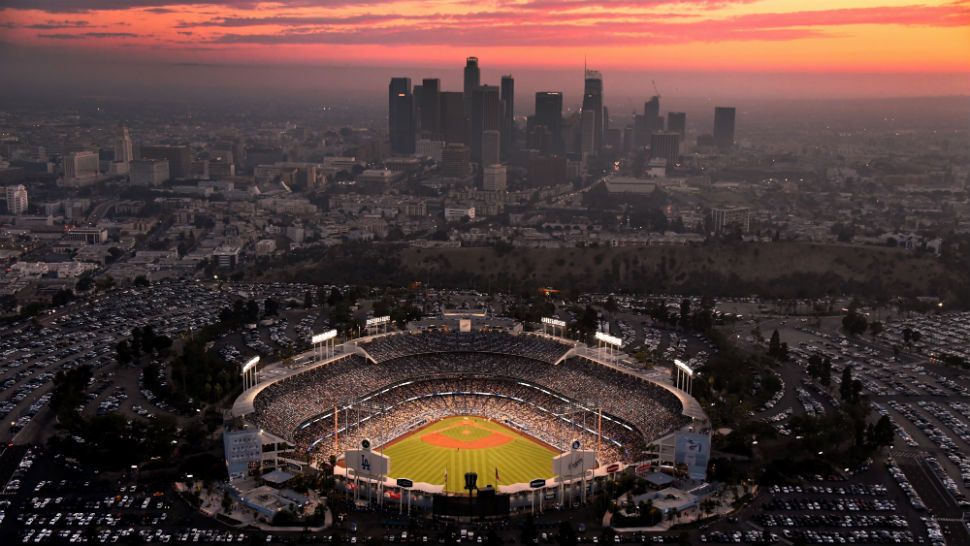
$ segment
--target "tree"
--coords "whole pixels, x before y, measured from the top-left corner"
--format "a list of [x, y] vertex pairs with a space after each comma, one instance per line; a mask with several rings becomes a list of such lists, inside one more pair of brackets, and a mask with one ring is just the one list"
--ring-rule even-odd
[[279, 303], [275, 299], [271, 298], [266, 298], [264, 301], [264, 316], [274, 316], [278, 315]]
[[886, 447], [892, 447], [894, 442], [895, 434], [890, 418], [884, 414], [876, 423], [872, 430], [871, 443], [874, 448]]
[[74, 294], [72, 290], [68, 289], [62, 289], [56, 292], [52, 298], [52, 305], [56, 307], [65, 305], [74, 299]]
[[337, 287], [333, 287], [331, 290], [329, 295], [327, 299], [327, 305], [331, 307], [335, 306], [338, 303], [342, 300], [342, 295], [340, 291]]
[[611, 314], [615, 314], [618, 310], [618, 305], [613, 295], [609, 295], [607, 299], [604, 304], [604, 310]]
[[691, 303], [688, 298], [684, 298], [680, 304], [680, 320], [682, 325], [686, 325], [689, 320], [691, 309]]
[[823, 361], [821, 369], [820, 382], [826, 388], [831, 386], [832, 364], [830, 358], [826, 357]]
[[137, 287], [148, 287], [150, 284], [149, 280], [143, 275], [138, 275], [134, 280], [133, 284]]
[[571, 326], [571, 328], [580, 339], [585, 340], [590, 339], [597, 330], [599, 318], [597, 312], [591, 307], [587, 305], [583, 312]]
[[818, 380], [821, 376], [822, 359], [817, 353], [811, 355], [808, 360], [807, 371], [813, 380]]
[[878, 321], [874, 321], [869, 324], [869, 333], [874, 337], [879, 335], [883, 330], [883, 326], [882, 322]]
[[840, 389], [840, 397], [842, 401], [848, 403], [852, 401], [852, 366], [846, 365], [843, 369], [841, 378]]
[[861, 335], [867, 330], [868, 322], [864, 315], [859, 313], [851, 306], [848, 312], [842, 321], [843, 329], [850, 335]]
[[313, 307], [314, 303], [313, 295], [311, 291], [307, 289], [304, 296], [304, 308], [309, 309]]
[[245, 312], [246, 322], [252, 323], [257, 321], [259, 317], [259, 307], [258, 303], [254, 300], [248, 300], [245, 305]]
[[850, 395], [850, 401], [853, 403], [858, 403], [861, 398], [861, 394], [863, 386], [861, 380], [857, 379], [854, 379], [851, 384]]
[[105, 263], [110, 264], [115, 262], [122, 257], [125, 253], [124, 251], [116, 247], [112, 247], [108, 249], [108, 256], [105, 257]]
[[94, 287], [94, 279], [89, 275], [85, 275], [79, 279], [75, 286], [75, 290], [79, 292], [85, 292], [89, 290]]
[[129, 344], [128, 340], [123, 340], [118, 342], [116, 346], [116, 357], [119, 364], [126, 365], [132, 362], [133, 358]]
[[769, 356], [776, 358], [780, 358], [781, 351], [781, 347], [780, 334], [778, 330], [774, 330], [770, 339], [768, 351]]
[[77, 408], [85, 401], [84, 392], [93, 375], [91, 367], [87, 365], [82, 365], [68, 371], [60, 370], [54, 377], [50, 408], [62, 423], [71, 423], [77, 418]]

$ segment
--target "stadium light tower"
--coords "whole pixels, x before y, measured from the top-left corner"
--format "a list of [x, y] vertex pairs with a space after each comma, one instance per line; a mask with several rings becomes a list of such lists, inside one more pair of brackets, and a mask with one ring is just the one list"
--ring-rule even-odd
[[317, 362], [323, 361], [326, 358], [331, 358], [334, 354], [335, 350], [334, 346], [337, 333], [336, 329], [331, 329], [331, 330], [311, 336], [311, 343], [313, 347]]
[[559, 332], [559, 337], [564, 337], [565, 332], [566, 322], [562, 320], [550, 317], [543, 317], [541, 320], [543, 330], [543, 334], [547, 334], [547, 326], [551, 328], [553, 337], [557, 335], [557, 328]]
[[694, 372], [686, 363], [676, 358], [674, 361], [675, 386], [688, 394], [692, 394], [692, 384]]
[[365, 325], [368, 335], [375, 333], [387, 333], [390, 320], [390, 316], [382, 316], [380, 317], [376, 317], [366, 320]]
[[258, 384], [258, 370], [257, 365], [260, 360], [260, 356], [255, 356], [244, 364], [241, 369], [241, 373], [243, 382], [243, 387], [244, 391]]
[[615, 361], [616, 355], [615, 351], [622, 346], [622, 339], [603, 332], [595, 332], [595, 338], [598, 343], [598, 349], [608, 348], [607, 349], [611, 364]]

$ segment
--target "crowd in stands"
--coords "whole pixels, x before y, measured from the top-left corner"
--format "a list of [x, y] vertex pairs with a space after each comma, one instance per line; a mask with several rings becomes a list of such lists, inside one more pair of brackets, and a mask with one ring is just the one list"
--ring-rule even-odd
[[426, 332], [379, 337], [360, 345], [376, 362], [383, 362], [401, 357], [432, 353], [458, 353], [465, 352], [502, 354], [525, 357], [549, 363], [555, 363], [564, 356], [571, 346], [557, 341], [528, 334], [515, 335], [499, 331], [451, 332], [430, 331]]
[[[507, 378], [451, 378], [445, 385], [437, 378], [423, 381], [408, 381], [375, 395], [353, 408], [339, 412], [336, 420], [338, 443], [334, 443], [334, 421], [332, 412], [295, 433], [294, 439], [299, 448], [312, 447], [313, 456], [325, 461], [332, 455], [340, 456], [345, 449], [356, 447], [362, 438], [368, 438], [377, 445], [382, 445], [416, 428], [445, 417], [456, 415], [475, 415], [491, 419], [523, 431], [559, 451], [565, 451], [573, 439], [580, 438], [585, 446], [593, 448], [598, 441], [596, 409], [584, 410], [538, 388]], [[639, 445], [637, 432], [608, 418], [603, 420], [600, 456], [602, 460], [612, 462], [621, 460]]]
[[[382, 434], [373, 434], [372, 440], [386, 441], [421, 422], [457, 414], [472, 414], [514, 422], [557, 449], [578, 435], [567, 431], [577, 428], [549, 413], [575, 402], [590, 408], [601, 408], [604, 415], [604, 434], [621, 445], [610, 444], [619, 457], [626, 450], [662, 436], [688, 423], [676, 396], [659, 385], [583, 359], [571, 357], [554, 366], [569, 347], [540, 337], [478, 332], [472, 334], [440, 333], [406, 334], [379, 338], [363, 346], [377, 364], [355, 354], [291, 376], [268, 386], [255, 397], [255, 418], [260, 427], [303, 447], [318, 441], [323, 457], [341, 451], [380, 426]], [[355, 407], [338, 411], [338, 429], [344, 430], [337, 451], [332, 450], [333, 408]], [[494, 397], [470, 393], [493, 393]]]

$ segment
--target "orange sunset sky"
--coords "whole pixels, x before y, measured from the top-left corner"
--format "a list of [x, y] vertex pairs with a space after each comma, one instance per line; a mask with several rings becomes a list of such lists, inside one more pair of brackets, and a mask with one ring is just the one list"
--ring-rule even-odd
[[472, 51], [492, 64], [513, 67], [572, 67], [585, 55], [600, 69], [620, 67], [638, 69], [896, 72], [970, 72], [970, 0], [611, 0], [595, 2], [576, 0], [283, 0], [275, 2], [231, 0], [0, 0], [0, 35], [6, 44], [178, 61], [205, 62], [338, 62], [344, 64], [430, 66], [453, 64]]
[[[610, 74], [705, 73], [705, 84], [717, 91], [744, 94], [746, 89], [779, 94], [826, 92], [841, 96], [970, 95], [970, 0], [610, 0], [595, 2], [580, 0], [285, 0], [266, 2], [247, 0], [0, 0], [0, 62], [23, 83], [74, 69], [74, 83], [109, 79], [78, 61], [99, 63], [107, 71], [154, 62], [193, 66], [234, 65], [295, 66], [308, 65], [376, 67], [409, 75], [445, 68], [458, 75], [466, 55], [478, 55], [486, 70], [514, 71], [533, 78], [524, 85], [542, 88], [544, 73], [578, 70], [587, 57], [591, 66]], [[145, 70], [109, 76], [122, 83]], [[357, 81], [364, 89], [379, 88], [384, 84]], [[334, 75], [330, 85], [353, 85]], [[267, 78], [260, 76], [244, 85], [251, 86]]]

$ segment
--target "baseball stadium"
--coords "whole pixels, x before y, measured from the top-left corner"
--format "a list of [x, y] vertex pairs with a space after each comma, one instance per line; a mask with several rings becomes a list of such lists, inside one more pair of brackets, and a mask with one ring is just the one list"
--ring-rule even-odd
[[[474, 487], [509, 494], [526, 492], [540, 483], [552, 486], [579, 477], [586, 479], [632, 465], [675, 463], [677, 434], [707, 432], [707, 418], [688, 392], [670, 382], [668, 371], [648, 373], [609, 347], [593, 347], [554, 335], [524, 332], [521, 323], [486, 320], [441, 320], [432, 324], [412, 325], [405, 331], [370, 335], [322, 350], [319, 346], [296, 359], [263, 367], [234, 404], [233, 414], [258, 428], [262, 436], [285, 449], [272, 457], [275, 465], [297, 471], [332, 464], [349, 488], [361, 487], [362, 481], [395, 499], [394, 488], [402, 483], [426, 495], [462, 496], [472, 493], [465, 476], [472, 472], [478, 477]], [[589, 457], [570, 459], [570, 469], [581, 463], [584, 468], [568, 471], [555, 462], [578, 450]]]

